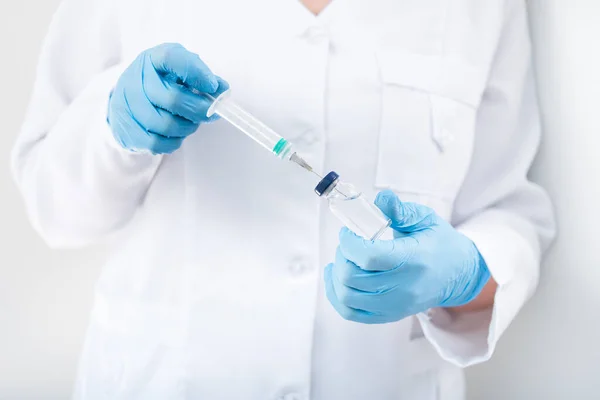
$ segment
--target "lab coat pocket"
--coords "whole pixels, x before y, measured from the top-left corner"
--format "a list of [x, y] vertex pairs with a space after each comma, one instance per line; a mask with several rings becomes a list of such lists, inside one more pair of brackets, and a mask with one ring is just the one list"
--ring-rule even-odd
[[387, 48], [377, 52], [381, 83], [381, 126], [379, 136], [379, 150], [375, 183], [378, 188], [389, 188], [399, 192], [415, 194], [422, 198], [445, 204], [451, 204], [460, 187], [469, 167], [474, 139], [477, 110], [485, 83], [485, 75], [479, 69], [459, 60], [450, 60], [442, 57], [403, 53], [399, 50]]
[[168, 332], [174, 329], [180, 324], [165, 310], [126, 302], [114, 303], [108, 307], [97, 299], [80, 364], [79, 378], [75, 399], [102, 398], [117, 400], [128, 400], [154, 398], [184, 399], [184, 373], [183, 342]]

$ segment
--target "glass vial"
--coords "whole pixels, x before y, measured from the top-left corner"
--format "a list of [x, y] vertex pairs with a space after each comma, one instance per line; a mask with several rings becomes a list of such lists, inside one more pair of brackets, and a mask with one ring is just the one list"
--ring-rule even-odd
[[318, 195], [327, 198], [329, 207], [332, 213], [347, 227], [356, 234], [368, 240], [374, 240], [380, 237], [383, 232], [390, 226], [391, 220], [377, 207], [371, 202], [360, 192], [353, 185], [340, 181], [339, 176], [336, 172], [330, 171], [319, 183], [314, 190]]

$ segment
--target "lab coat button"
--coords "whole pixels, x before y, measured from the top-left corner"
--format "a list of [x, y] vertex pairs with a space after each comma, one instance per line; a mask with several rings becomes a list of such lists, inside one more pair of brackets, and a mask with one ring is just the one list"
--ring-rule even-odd
[[308, 145], [312, 145], [317, 142], [319, 138], [318, 137], [317, 135], [311, 132], [309, 132], [305, 134], [304, 138], [304, 142]]
[[291, 261], [289, 265], [289, 269], [290, 273], [294, 276], [299, 277], [309, 272], [310, 272], [311, 268], [309, 264], [305, 259], [301, 258], [296, 258]]
[[299, 393], [291, 392], [279, 397], [278, 399], [283, 400], [306, 400], [306, 397]]
[[317, 43], [325, 39], [329, 36], [329, 32], [327, 28], [323, 26], [319, 25], [315, 25], [308, 28], [304, 35], [308, 40], [308, 41], [313, 43]]
[[319, 138], [318, 134], [314, 131], [315, 130], [309, 129], [299, 136], [297, 141], [295, 142], [298, 144], [302, 144], [307, 146], [311, 146], [315, 144], [319, 139]]

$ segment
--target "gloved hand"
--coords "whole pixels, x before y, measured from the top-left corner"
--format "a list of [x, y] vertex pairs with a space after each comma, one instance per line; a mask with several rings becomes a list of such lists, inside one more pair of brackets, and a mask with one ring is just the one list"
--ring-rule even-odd
[[180, 147], [184, 139], [196, 131], [201, 123], [210, 121], [206, 114], [211, 102], [200, 95], [193, 93], [191, 89], [216, 96], [228, 89], [228, 83], [213, 74], [197, 55], [188, 51], [180, 44], [164, 44], [142, 52], [121, 76], [110, 98], [107, 119], [115, 138], [124, 148], [136, 151], [148, 151], [154, 154], [171, 153]]
[[394, 239], [369, 241], [358, 236], [346, 228], [342, 228], [335, 262], [327, 266], [324, 273], [327, 297], [339, 314], [345, 319], [369, 324], [394, 322], [436, 307], [450, 307], [463, 305], [476, 298], [491, 277], [485, 262], [472, 241], [457, 231], [428, 207], [413, 203], [402, 203], [392, 191], [382, 191], [377, 197], [375, 203], [392, 221], [391, 226], [394, 230]]

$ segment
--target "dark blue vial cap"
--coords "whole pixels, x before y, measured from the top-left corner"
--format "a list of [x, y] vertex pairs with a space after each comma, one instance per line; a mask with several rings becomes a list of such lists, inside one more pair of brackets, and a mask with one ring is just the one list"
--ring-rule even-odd
[[315, 188], [315, 192], [320, 196], [323, 196], [323, 194], [327, 193], [332, 185], [338, 180], [339, 176], [335, 171], [331, 171], [319, 182]]

